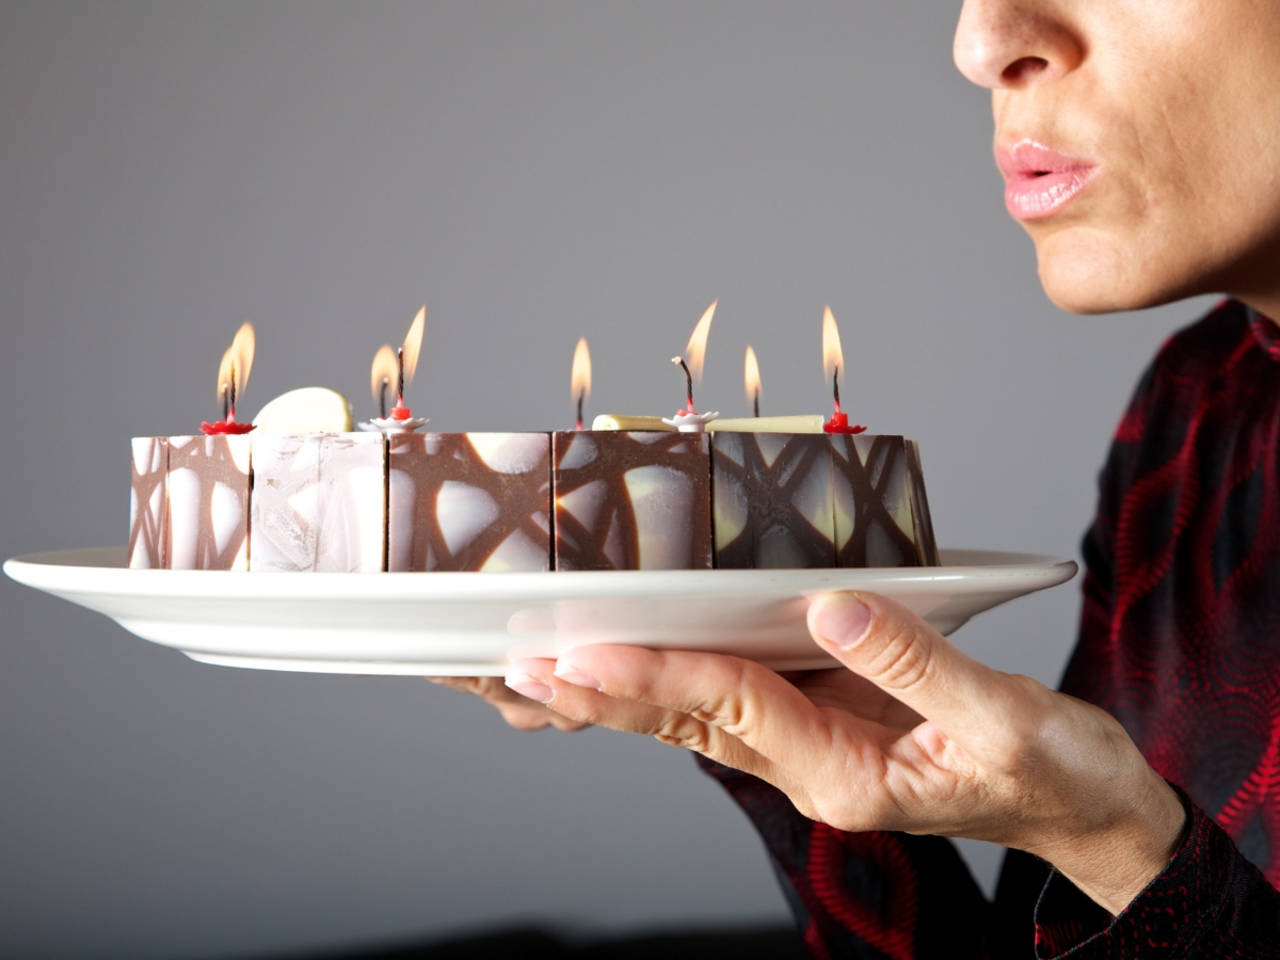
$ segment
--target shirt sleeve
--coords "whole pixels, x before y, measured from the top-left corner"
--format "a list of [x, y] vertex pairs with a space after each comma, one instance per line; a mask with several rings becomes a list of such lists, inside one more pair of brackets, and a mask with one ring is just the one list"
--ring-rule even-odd
[[[938, 957], [966, 960], [1005, 955], [991, 952], [986, 933], [992, 927], [991, 909], [953, 844], [943, 838], [886, 832], [847, 833], [813, 821], [800, 814], [781, 791], [755, 777], [698, 756], [699, 765], [722, 785], [752, 822], [763, 841], [809, 951], [816, 958], [857, 958], [861, 960], [905, 960]], [[1030, 920], [1024, 926], [1024, 942], [1030, 944]]]
[[1037, 959], [1070, 957], [1074, 960], [1115, 960], [1138, 957], [1178, 958], [1182, 960], [1218, 960], [1225, 957], [1241, 960], [1275, 960], [1280, 957], [1280, 896], [1256, 867], [1241, 855], [1229, 836], [1180, 792], [1189, 817], [1183, 840], [1169, 865], [1114, 919], [1054, 870], [1042, 890], [1035, 912]]

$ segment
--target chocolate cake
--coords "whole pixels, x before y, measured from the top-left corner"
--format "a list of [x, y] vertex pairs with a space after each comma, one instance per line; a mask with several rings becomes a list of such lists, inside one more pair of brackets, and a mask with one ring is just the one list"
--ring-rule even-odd
[[131, 448], [131, 514], [127, 562], [133, 567], [273, 571], [556, 571], [936, 565], [938, 560], [917, 445], [901, 436], [648, 430], [584, 430], [550, 433], [374, 433], [264, 434], [134, 438]]
[[387, 569], [394, 571], [547, 571], [552, 565], [550, 439], [547, 433], [406, 433], [389, 435], [387, 542]]
[[251, 477], [250, 468], [250, 436], [244, 435], [192, 436], [168, 437], [165, 488], [168, 502], [163, 553], [168, 568], [179, 569], [248, 570], [249, 537], [248, 530]]
[[712, 472], [714, 480], [714, 534], [717, 568], [799, 568], [835, 566], [837, 555], [833, 487], [833, 438], [825, 434], [717, 433], [712, 437]]
[[706, 569], [712, 567], [711, 474], [708, 437], [704, 434], [649, 431], [573, 431], [553, 433], [555, 525], [555, 569], [565, 570]]
[[251, 440], [254, 477], [250, 526], [249, 570], [376, 572], [384, 570], [385, 490], [386, 448], [381, 434], [346, 433], [340, 434], [278, 435], [264, 434]]

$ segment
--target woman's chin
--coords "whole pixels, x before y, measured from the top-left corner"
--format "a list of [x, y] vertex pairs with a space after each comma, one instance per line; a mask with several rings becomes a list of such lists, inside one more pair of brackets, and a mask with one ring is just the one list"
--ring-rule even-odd
[[1095, 238], [1059, 234], [1041, 239], [1037, 244], [1038, 274], [1045, 293], [1054, 304], [1065, 311], [1077, 314], [1092, 314], [1141, 309], [1181, 299], [1199, 292], [1194, 282], [1188, 282], [1195, 271], [1175, 271], [1163, 269], [1157, 258], [1137, 255]]

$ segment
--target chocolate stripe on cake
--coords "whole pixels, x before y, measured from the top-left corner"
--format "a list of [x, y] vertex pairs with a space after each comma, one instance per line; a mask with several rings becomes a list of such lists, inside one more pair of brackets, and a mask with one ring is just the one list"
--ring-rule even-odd
[[169, 437], [167, 553], [170, 566], [175, 569], [248, 570], [248, 513], [250, 484], [250, 436], [217, 435]]
[[836, 511], [835, 520], [837, 542], [836, 565], [843, 567], [920, 565], [922, 559], [914, 538], [914, 524], [904, 438], [897, 436], [833, 436]]
[[462, 434], [402, 434], [389, 436], [388, 509], [388, 568], [392, 570], [511, 571], [548, 570], [551, 565], [550, 508], [550, 439], [547, 433], [466, 433]]
[[168, 466], [167, 441], [161, 437], [136, 437], [131, 441], [131, 496], [130, 529], [127, 551], [128, 567], [133, 568], [162, 568], [168, 565], [165, 552], [166, 522], [168, 512], [166, 475]]
[[711, 527], [711, 472], [708, 440], [705, 434], [611, 431], [572, 431], [553, 434], [556, 570], [706, 569], [712, 566]]
[[915, 440], [907, 440], [906, 445], [906, 452], [914, 526], [914, 536], [920, 552], [920, 564], [930, 566], [940, 565], [940, 559], [931, 517], [918, 445]]
[[712, 436], [712, 471], [714, 494], [714, 536], [717, 568], [799, 568], [835, 566], [835, 542], [831, 438], [822, 434], [718, 433]]

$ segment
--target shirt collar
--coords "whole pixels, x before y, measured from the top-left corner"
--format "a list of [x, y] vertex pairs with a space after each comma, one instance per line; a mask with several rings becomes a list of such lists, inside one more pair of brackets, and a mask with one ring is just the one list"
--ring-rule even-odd
[[1280, 325], [1250, 307], [1246, 307], [1246, 313], [1253, 335], [1260, 346], [1273, 360], [1280, 361]]

